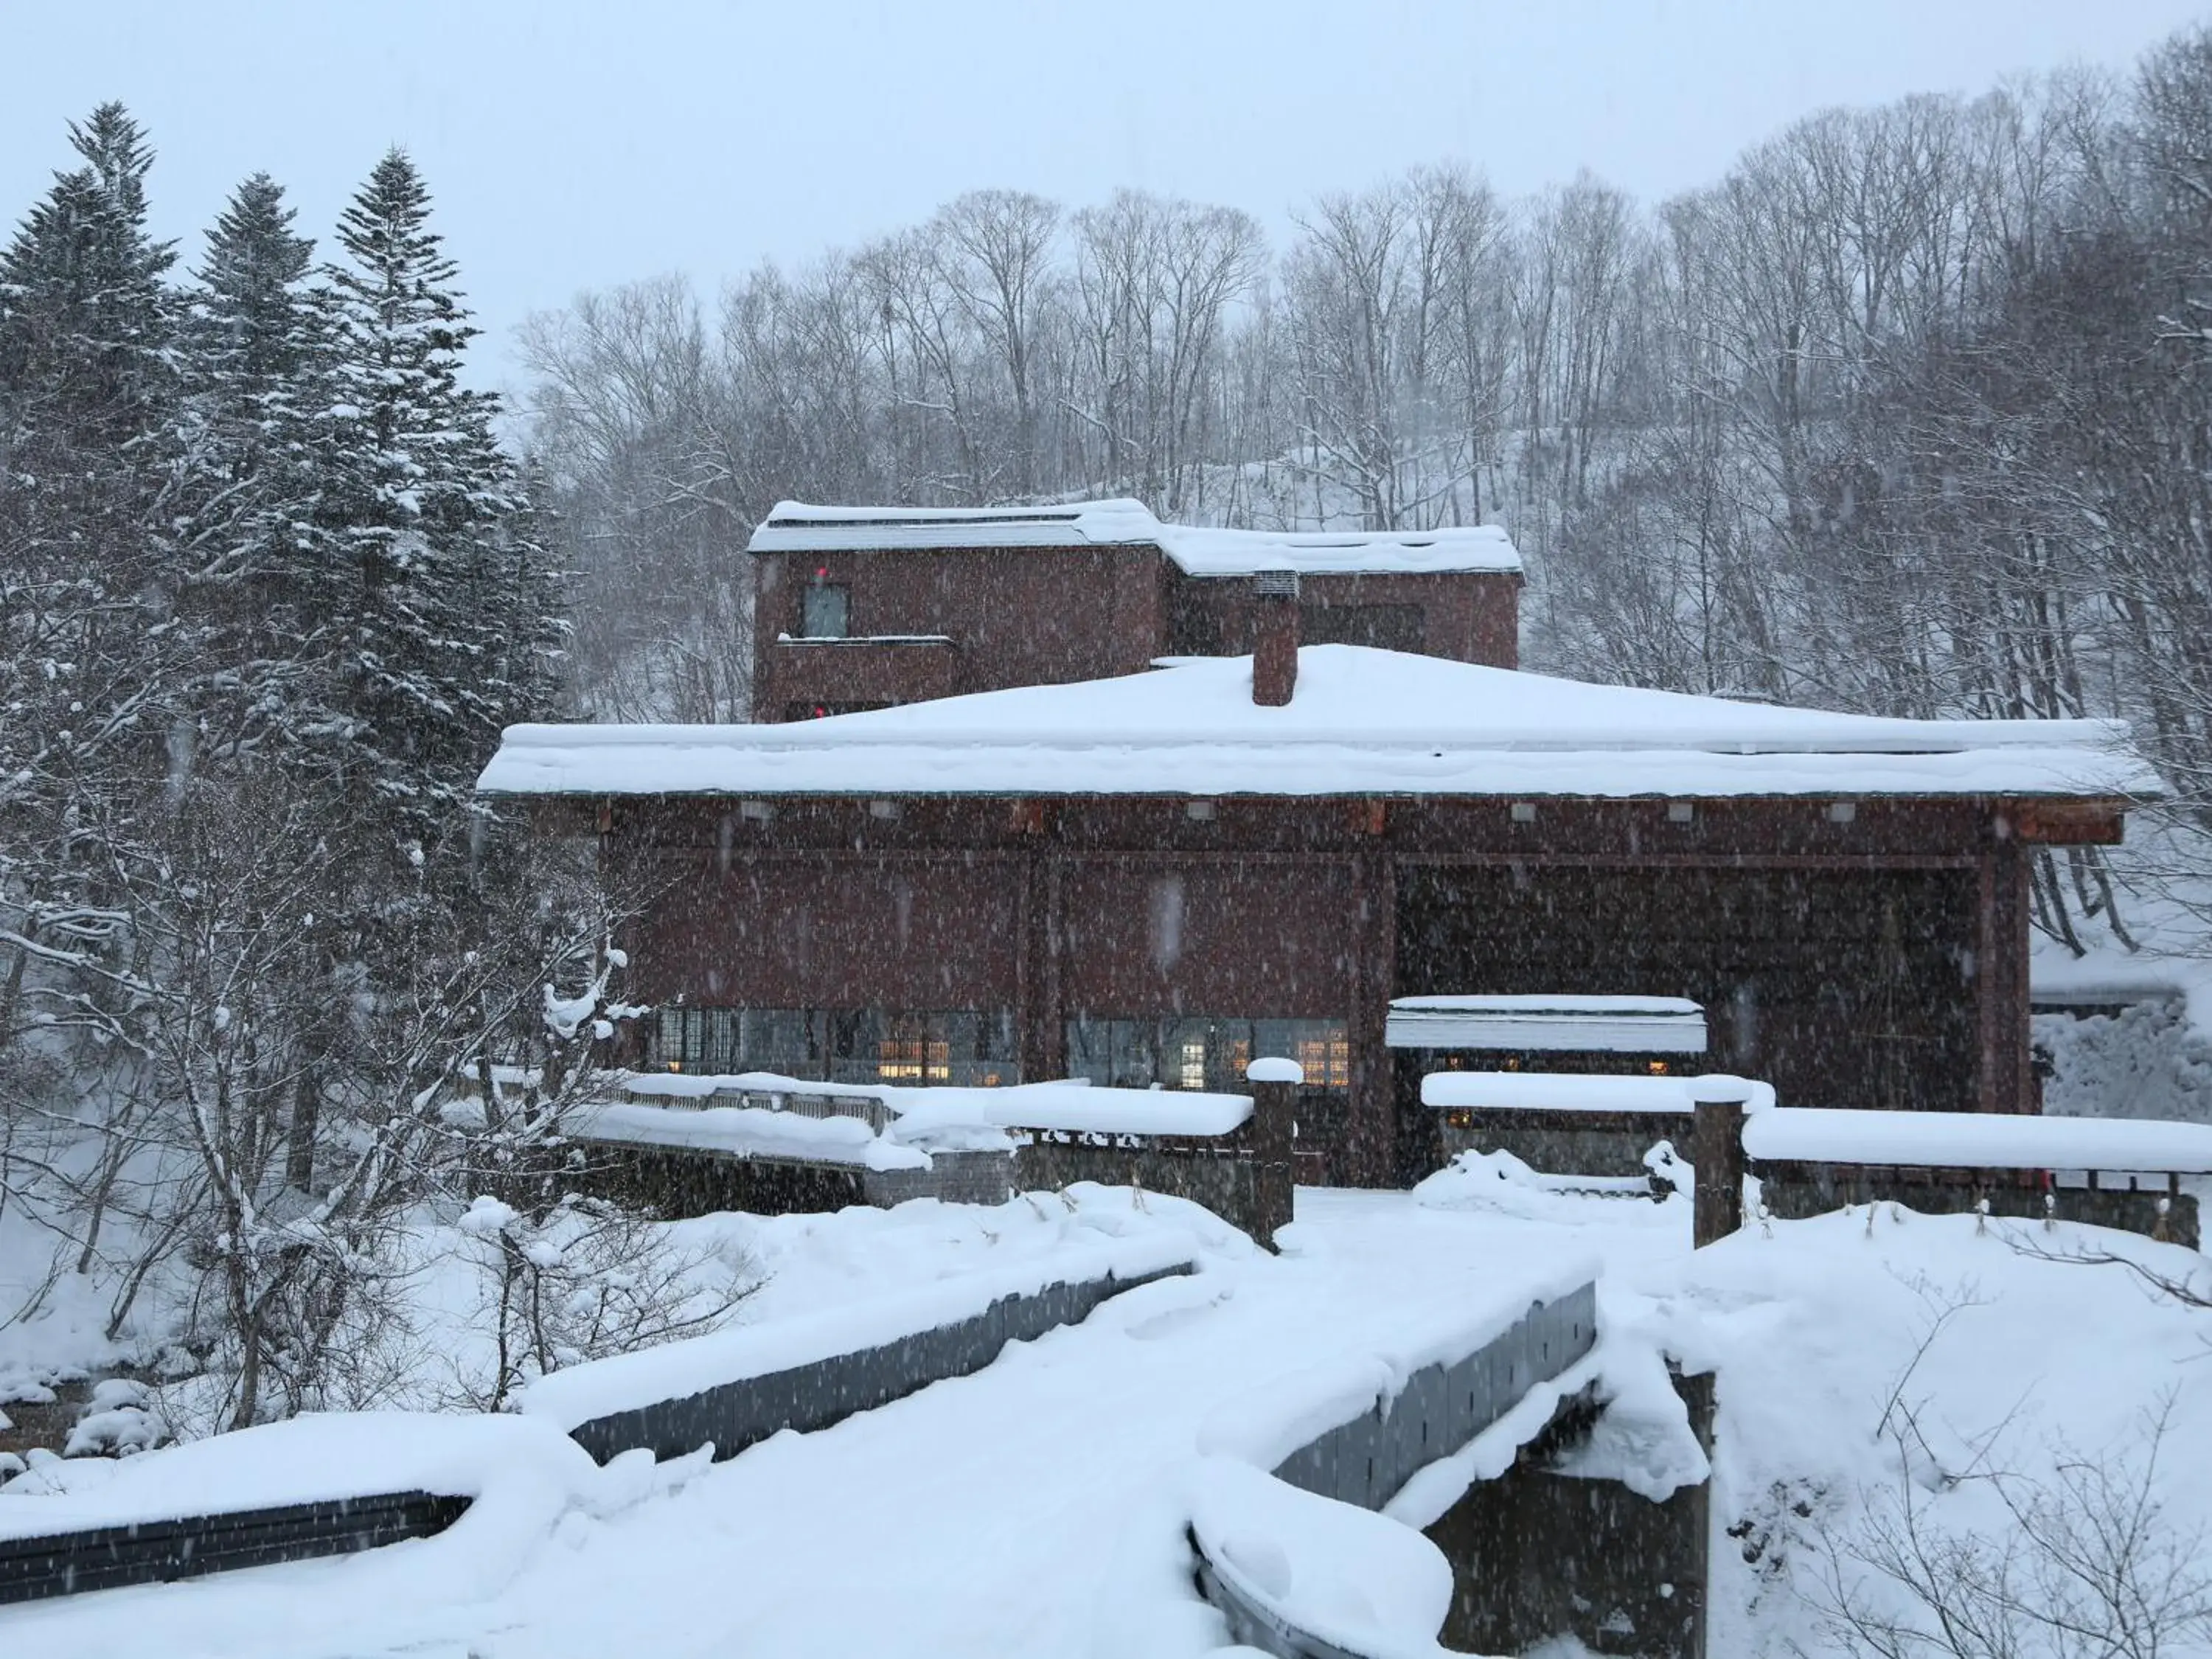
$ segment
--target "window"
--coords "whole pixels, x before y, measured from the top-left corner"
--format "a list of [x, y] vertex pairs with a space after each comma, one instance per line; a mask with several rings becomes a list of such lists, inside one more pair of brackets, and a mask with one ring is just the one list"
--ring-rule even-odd
[[843, 639], [849, 635], [849, 589], [846, 586], [817, 580], [809, 584], [803, 591], [800, 636], [810, 639]]
[[750, 1009], [668, 1007], [660, 1010], [654, 1063], [667, 1069], [711, 1075], [758, 1070], [804, 1079], [861, 1084], [1005, 1085], [1020, 1081], [1012, 1016], [1006, 1011], [889, 1012], [872, 1009]]
[[1255, 1056], [1286, 1057], [1299, 1061], [1310, 1090], [1346, 1091], [1349, 1085], [1349, 1045], [1346, 1023], [1340, 1020], [1249, 1019], [1215, 1017], [1158, 1019], [1103, 1018], [1079, 1015], [1067, 1021], [1068, 1070], [1102, 1085], [1234, 1092], [1245, 1087], [1244, 1071]]

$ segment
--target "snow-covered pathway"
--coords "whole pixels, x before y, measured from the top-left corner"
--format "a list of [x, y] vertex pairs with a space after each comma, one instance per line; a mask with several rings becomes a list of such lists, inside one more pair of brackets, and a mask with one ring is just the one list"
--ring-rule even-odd
[[657, 1655], [1073, 1655], [1089, 1652], [1104, 1629], [1176, 1611], [1174, 1576], [1182, 1571], [1180, 1487], [1203, 1418], [1243, 1391], [1346, 1349], [1389, 1341], [1416, 1318], [1445, 1306], [1480, 1316], [1526, 1277], [1528, 1263], [1476, 1248], [1467, 1220], [1352, 1194], [1301, 1193], [1309, 1254], [1280, 1261], [1252, 1260], [1127, 1293], [1079, 1326], [1008, 1350], [995, 1365], [813, 1436], [779, 1436], [673, 1495], [546, 1550], [478, 1626], [500, 1656], [600, 1655], [622, 1648], [647, 1620]]
[[[46, 1656], [123, 1651], [155, 1621], [166, 1653], [580, 1656], [651, 1650], [659, 1659], [690, 1655], [1086, 1655], [1121, 1625], [1134, 1646], [1189, 1646], [1146, 1621], [1206, 1617], [1182, 1595], [1182, 1488], [1202, 1420], [1225, 1401], [1344, 1350], [1382, 1344], [1449, 1308], [1474, 1318], [1518, 1294], [1534, 1267], [1525, 1227], [1511, 1249], [1496, 1218], [1419, 1210], [1402, 1195], [1301, 1191], [1297, 1255], [1211, 1261], [1205, 1273], [1125, 1293], [1079, 1326], [1010, 1347], [994, 1365], [811, 1436], [783, 1435], [609, 1519], [572, 1513], [487, 1600], [428, 1603], [404, 1562], [440, 1546], [404, 1546], [350, 1563], [312, 1564], [24, 1611], [8, 1634]], [[1649, 1206], [1634, 1206], [1639, 1221], [1614, 1241], [1626, 1253], [1687, 1250]], [[1582, 1256], [1613, 1229], [1552, 1229], [1550, 1248]]]
[[[2051, 1231], [1894, 1209], [1753, 1227], [1692, 1256], [1686, 1207], [1568, 1198], [1490, 1177], [1468, 1180], [1458, 1208], [1422, 1207], [1407, 1195], [1301, 1191], [1294, 1255], [1214, 1254], [1197, 1278], [1140, 1287], [988, 1367], [813, 1436], [781, 1436], [670, 1491], [561, 1510], [556, 1499], [493, 1516], [474, 1510], [444, 1538], [327, 1561], [0, 1610], [0, 1653], [75, 1659], [132, 1654], [314, 1659], [408, 1654], [431, 1659], [553, 1659], [558, 1656], [929, 1656], [1194, 1659], [1219, 1641], [1219, 1625], [1192, 1596], [1180, 1534], [1199, 1424], [1224, 1402], [1342, 1349], [1382, 1347], [1449, 1308], [1474, 1317], [1548, 1261], [1600, 1258], [1601, 1327], [1720, 1370], [1715, 1520], [1752, 1542], [1714, 1554], [1712, 1650], [1734, 1656], [1817, 1647], [1817, 1564], [1880, 1510], [1902, 1474], [1881, 1422], [1902, 1397], [1937, 1455], [1964, 1462], [1982, 1445], [2042, 1480], [2069, 1446], [2118, 1468], [2143, 1455], [2145, 1422], [2160, 1414], [2174, 1535], [2212, 1537], [2212, 1503], [2194, 1475], [2212, 1458], [2212, 1318], [2149, 1293], [2122, 1268], [2067, 1264], [2067, 1254], [2119, 1252], [2212, 1291], [2212, 1271], [2196, 1253], [2064, 1224]], [[808, 1248], [852, 1257], [869, 1282], [896, 1272], [877, 1254], [922, 1232], [868, 1218]], [[1971, 1538], [2002, 1525], [1983, 1485], [1965, 1481], [1932, 1502], [1930, 1518]], [[793, 1261], [779, 1281], [794, 1312], [837, 1277]], [[929, 1276], [918, 1254], [900, 1283]]]

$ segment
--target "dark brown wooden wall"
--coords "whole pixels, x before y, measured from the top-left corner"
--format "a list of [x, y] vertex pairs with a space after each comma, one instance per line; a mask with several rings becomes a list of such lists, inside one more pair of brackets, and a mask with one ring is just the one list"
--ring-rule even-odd
[[[1327, 612], [1363, 607], [1419, 610], [1422, 622], [1421, 635], [1405, 647], [1427, 655], [1504, 668], [1517, 668], [1519, 576], [1479, 574], [1406, 574], [1304, 576], [1300, 580], [1300, 610], [1333, 635], [1344, 630], [1326, 626]], [[1250, 583], [1243, 580], [1193, 578], [1170, 573], [1168, 586], [1169, 639], [1165, 649], [1194, 654], [1241, 654], [1252, 650]]]
[[[827, 696], [836, 676], [879, 673], [860, 664], [864, 647], [845, 647], [828, 658], [820, 647], [777, 651], [777, 634], [799, 632], [803, 589], [818, 570], [851, 590], [849, 626], [854, 635], [948, 635], [956, 641], [951, 668], [931, 664], [928, 695], [939, 696], [1023, 685], [1073, 682], [1139, 672], [1159, 654], [1165, 631], [1162, 560], [1155, 549], [1130, 548], [884, 551], [756, 556], [757, 719], [782, 720], [788, 702]], [[913, 647], [887, 649], [920, 662]], [[829, 702], [860, 699], [854, 690]]]
[[[1063, 683], [1137, 672], [1164, 653], [1240, 654], [1251, 650], [1249, 580], [1182, 577], [1155, 548], [890, 550], [756, 556], [756, 719], [769, 721], [788, 719], [794, 706], [897, 702], [1020, 685]], [[1367, 606], [1419, 614], [1419, 636], [1402, 642], [1425, 654], [1507, 668], [1517, 665], [1518, 576], [1480, 574], [1400, 574], [1308, 576], [1301, 584], [1301, 610], [1333, 637], [1342, 634], [1334, 613]], [[803, 590], [817, 573], [851, 591], [849, 625], [854, 635], [950, 635], [951, 646], [778, 647], [778, 635], [799, 632]]]
[[1658, 872], [1513, 866], [1410, 868], [1399, 878], [1399, 994], [1640, 994], [1691, 997], [1708, 1010], [1711, 1067], [1765, 1079], [1793, 1104], [1910, 1109], [1970, 1109], [1978, 1106], [1977, 870], [1674, 869]]
[[641, 924], [633, 951], [640, 996], [645, 1000], [768, 1008], [879, 1006], [908, 1011], [1013, 1008], [1017, 1000], [1020, 947], [1018, 883], [1001, 862], [830, 854], [750, 856], [720, 874], [712, 856], [696, 860], [690, 881], [672, 868], [678, 884]]
[[1395, 1106], [1382, 1024], [1392, 995], [1516, 992], [1688, 995], [1709, 1009], [1716, 1064], [1767, 1079], [1796, 1103], [2028, 1110], [2026, 864], [2003, 803], [1866, 801], [1846, 820], [1816, 801], [1703, 802], [1680, 822], [1660, 801], [1546, 803], [1526, 822], [1501, 800], [1223, 799], [1194, 817], [1185, 799], [1001, 800], [915, 797], [888, 817], [860, 799], [780, 800], [764, 819], [704, 799], [609, 804], [601, 820], [609, 874], [660, 893], [630, 933], [635, 998], [729, 1006], [1014, 1009], [1025, 1075], [1060, 1075], [1066, 1017], [1194, 1014], [1346, 1018], [1353, 1052], [1348, 1150], [1336, 1179], [1382, 1180], [1389, 1171]]
[[1070, 860], [1062, 880], [1060, 957], [1065, 1008], [1104, 1015], [1198, 1014], [1238, 1017], [1344, 1018], [1352, 1007], [1355, 941], [1346, 923], [1351, 897], [1350, 872], [1340, 866], [1254, 864], [1236, 860], [1127, 860], [1107, 858]]

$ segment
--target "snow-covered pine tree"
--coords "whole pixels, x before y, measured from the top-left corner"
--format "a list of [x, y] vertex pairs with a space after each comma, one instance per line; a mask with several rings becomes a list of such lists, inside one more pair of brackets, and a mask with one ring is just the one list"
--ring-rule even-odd
[[109, 103], [70, 132], [82, 164], [57, 177], [0, 258], [0, 1054], [28, 1021], [117, 1029], [117, 1001], [99, 989], [127, 933], [125, 889], [152, 855], [140, 803], [161, 780], [186, 643], [173, 623], [176, 419], [172, 349], [175, 301], [164, 280], [174, 252], [148, 234], [145, 179], [154, 156], [143, 131], [120, 105]]
[[[213, 755], [236, 756], [258, 749], [267, 732], [285, 731], [296, 706], [320, 702], [316, 686], [330, 651], [313, 526], [319, 484], [314, 421], [328, 401], [325, 315], [307, 288], [313, 241], [295, 234], [282, 188], [264, 173], [240, 184], [208, 235], [208, 253], [183, 333], [188, 503], [180, 550], [189, 614], [203, 633], [188, 742]], [[272, 758], [282, 764], [291, 746], [279, 744]]]
[[496, 398], [459, 386], [461, 353], [475, 333], [454, 285], [457, 269], [428, 226], [430, 196], [411, 161], [397, 149], [385, 155], [342, 217], [337, 238], [346, 259], [326, 269], [332, 395], [323, 423], [319, 526], [334, 574], [326, 594], [343, 633], [329, 720], [358, 809], [386, 833], [389, 849], [418, 868], [467, 848], [474, 778], [506, 724], [541, 713], [547, 687], [539, 667], [560, 627], [518, 469], [493, 436]]

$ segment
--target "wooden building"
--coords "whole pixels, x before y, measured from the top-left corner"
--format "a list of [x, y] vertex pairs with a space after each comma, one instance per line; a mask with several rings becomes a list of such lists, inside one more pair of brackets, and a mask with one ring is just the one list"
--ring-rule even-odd
[[1025, 509], [872, 509], [780, 504], [749, 543], [756, 587], [754, 719], [765, 722], [818, 717], [968, 693], [1140, 672], [1162, 656], [1238, 654], [1253, 649], [1255, 579], [1264, 570], [1297, 574], [1301, 635], [1309, 643], [1358, 643], [1509, 668], [1516, 665], [1520, 561], [1508, 538], [1491, 526], [1416, 532], [1252, 532], [1164, 525], [1138, 501], [1110, 501]]
[[[1301, 641], [1313, 618], [1371, 599], [1370, 573], [1405, 579], [1432, 621], [1506, 603], [1517, 580], [1493, 549], [1483, 571], [1364, 573], [1343, 547], [1333, 574], [1192, 577], [1155, 568], [1126, 615], [1166, 639], [1178, 580], [1215, 583], [1200, 595], [1251, 654], [1152, 661], [1076, 576], [1027, 588], [1041, 636], [1082, 638], [1085, 679], [981, 691], [797, 723], [713, 727], [538, 726], [512, 730], [481, 787], [535, 800], [544, 832], [598, 836], [609, 871], [657, 895], [630, 939], [633, 999], [659, 1005], [658, 1063], [861, 1080], [988, 1082], [1079, 1075], [1123, 1085], [1233, 1088], [1252, 1055], [1285, 1053], [1306, 1065], [1301, 1179], [1381, 1183], [1409, 1175], [1385, 1024], [1394, 998], [1486, 995], [1682, 997], [1705, 1011], [1708, 1065], [1771, 1079], [1786, 1102], [1939, 1109], [2029, 1110], [2027, 854], [2038, 846], [2117, 842], [2125, 799], [2152, 783], [2102, 722], [1914, 722], [1560, 681], [1479, 660], [1504, 653], [1478, 627], [1446, 655]], [[1091, 558], [1074, 546], [951, 548], [978, 586], [945, 576], [941, 610], [894, 611], [890, 595], [927, 574], [923, 560], [875, 595], [861, 551], [841, 562], [817, 515], [799, 545], [764, 544], [763, 702], [907, 702], [903, 668], [805, 681], [773, 640], [798, 556], [848, 582], [848, 624], [948, 635], [960, 675], [1057, 674], [1052, 653], [1006, 665], [994, 634], [956, 635], [960, 616], [1014, 629], [984, 595], [1000, 570]], [[1247, 563], [1307, 551], [1249, 548]], [[1416, 556], [1382, 542], [1381, 563]]]

